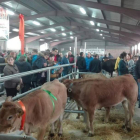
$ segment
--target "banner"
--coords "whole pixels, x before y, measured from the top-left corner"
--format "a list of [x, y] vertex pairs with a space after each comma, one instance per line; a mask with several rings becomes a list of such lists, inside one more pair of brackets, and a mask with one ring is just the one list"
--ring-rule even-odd
[[21, 13], [19, 16], [20, 20], [19, 31], [19, 36], [21, 43], [21, 53], [23, 56], [24, 52], [24, 17]]
[[7, 11], [6, 13], [6, 9], [5, 11], [1, 6], [0, 8], [0, 41], [5, 41], [9, 39], [9, 17]]

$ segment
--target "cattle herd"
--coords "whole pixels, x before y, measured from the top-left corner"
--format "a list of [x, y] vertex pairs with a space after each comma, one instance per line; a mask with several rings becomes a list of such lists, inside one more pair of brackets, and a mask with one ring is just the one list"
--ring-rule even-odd
[[94, 130], [93, 123], [95, 110], [103, 107], [106, 109], [105, 122], [109, 122], [109, 115], [111, 107], [121, 103], [124, 109], [125, 114], [125, 118], [124, 127], [127, 131], [131, 131], [133, 122], [134, 108], [137, 101], [138, 91], [137, 84], [132, 76], [128, 74], [129, 75], [120, 76], [108, 79], [104, 75], [100, 74], [90, 74], [88, 75], [82, 75], [80, 79], [71, 79], [73, 80], [66, 79], [62, 81], [62, 83], [57, 80], [51, 81], [53, 82], [48, 82], [42, 85], [41, 89], [35, 91], [29, 94], [19, 101], [23, 104], [21, 106], [18, 101], [13, 102], [11, 97], [7, 97], [6, 102], [4, 102], [0, 111], [0, 133], [8, 133], [12, 132], [16, 130], [21, 130], [22, 126], [26, 135], [29, 135], [35, 131], [39, 130], [38, 136], [37, 140], [43, 140], [46, 130], [47, 126], [51, 124], [51, 130], [50, 135], [53, 136], [55, 132], [55, 128], [54, 123], [59, 120], [58, 131], [58, 135], [61, 136], [62, 134], [62, 125], [63, 115], [65, 107], [67, 100], [67, 96], [75, 100], [78, 106], [83, 108], [87, 115], [87, 124], [85, 129], [88, 133], [88, 136], [91, 137], [94, 135]]

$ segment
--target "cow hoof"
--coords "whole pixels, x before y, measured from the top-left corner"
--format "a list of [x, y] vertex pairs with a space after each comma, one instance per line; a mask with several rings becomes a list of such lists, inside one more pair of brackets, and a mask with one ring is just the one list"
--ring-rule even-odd
[[90, 134], [89, 132], [88, 137], [93, 137], [94, 136], [91, 132]]
[[123, 124], [122, 129], [125, 129], [127, 127], [124, 125]]
[[131, 128], [127, 128], [127, 131], [130, 132], [133, 130]]
[[54, 137], [55, 136], [54, 133], [50, 133], [50, 137]]
[[77, 115], [76, 119], [80, 119], [79, 115], [78, 117]]
[[60, 137], [64, 136], [60, 133], [57, 135]]

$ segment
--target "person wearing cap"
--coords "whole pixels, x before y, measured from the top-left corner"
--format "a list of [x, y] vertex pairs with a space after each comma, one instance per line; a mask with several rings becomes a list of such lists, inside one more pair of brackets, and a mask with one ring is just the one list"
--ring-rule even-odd
[[136, 61], [135, 73], [136, 71], [136, 76], [138, 87], [138, 94], [139, 106], [140, 109], [140, 52], [138, 55], [137, 53], [138, 57], [139, 57], [137, 63]]

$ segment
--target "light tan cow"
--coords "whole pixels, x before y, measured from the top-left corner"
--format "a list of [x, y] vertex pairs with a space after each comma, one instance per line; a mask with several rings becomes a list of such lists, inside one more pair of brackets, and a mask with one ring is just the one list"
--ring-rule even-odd
[[93, 127], [93, 121], [95, 109], [102, 108], [100, 107], [105, 107], [107, 110], [107, 115], [109, 114], [110, 110], [109, 106], [113, 106], [121, 102], [123, 106], [125, 111], [125, 125], [124, 125], [127, 129], [128, 131], [132, 129], [134, 111], [135, 103], [137, 102], [138, 92], [138, 87], [136, 82], [132, 76], [133, 75], [125, 75], [123, 76], [119, 76], [114, 78], [106, 79], [88, 79], [78, 80], [80, 79], [76, 80], [78, 81], [66, 80], [62, 82], [66, 85], [67, 89], [68, 96], [75, 100], [78, 104], [79, 105], [87, 112], [89, 121], [87, 121], [87, 128], [89, 132], [89, 136], [93, 136], [94, 132]]
[[[43, 140], [45, 132], [46, 132], [46, 127], [50, 124], [52, 124], [52, 129], [51, 133], [54, 133], [54, 127], [53, 123], [57, 120], [59, 119], [59, 129], [58, 134], [62, 136], [62, 122], [63, 114], [65, 107], [67, 99], [67, 94], [65, 85], [64, 85], [57, 80], [52, 81], [54, 82], [45, 83], [41, 88], [41, 89], [35, 91], [29, 94], [23, 98], [21, 100], [24, 105], [26, 109], [26, 118], [25, 120], [24, 131], [26, 135], [30, 135], [30, 134], [38, 129], [39, 129], [39, 131], [38, 140]], [[14, 102], [8, 98], [7, 99], [4, 103], [0, 111], [0, 132], [7, 133], [8, 133], [14, 130], [18, 130], [20, 129], [22, 117], [24, 113], [23, 109], [21, 107], [18, 102]], [[43, 91], [46, 90], [48, 91]]]

